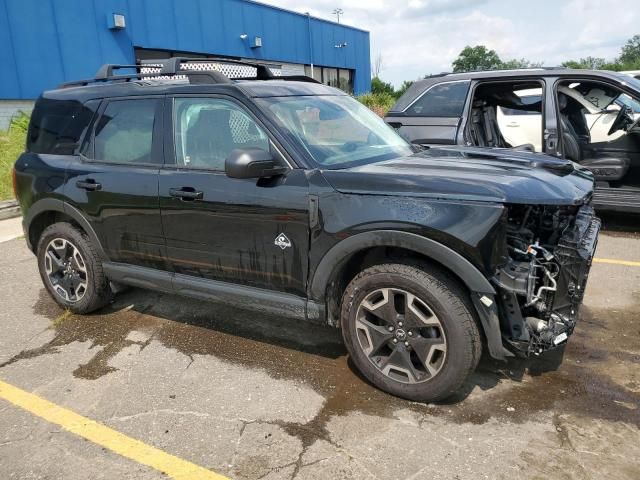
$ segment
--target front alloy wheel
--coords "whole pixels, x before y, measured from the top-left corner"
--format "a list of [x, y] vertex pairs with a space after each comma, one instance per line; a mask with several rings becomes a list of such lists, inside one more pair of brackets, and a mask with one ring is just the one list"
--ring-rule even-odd
[[341, 325], [346, 346], [353, 363], [367, 380], [387, 392], [415, 401], [435, 401], [447, 398], [458, 390], [477, 365], [482, 349], [481, 340], [468, 295], [457, 279], [439, 267], [431, 265], [391, 263], [372, 266], [359, 273], [348, 285], [343, 296], [341, 310]]
[[383, 288], [374, 291], [362, 300], [358, 309], [356, 323], [358, 343], [373, 365], [385, 375], [394, 380], [405, 383], [416, 383], [425, 382], [437, 375], [445, 362], [447, 351], [447, 343], [444, 330], [438, 318], [425, 302], [406, 290], [395, 288]]
[[44, 265], [47, 277], [53, 290], [66, 301], [73, 303], [80, 301], [84, 296], [87, 290], [87, 269], [85, 261], [79, 249], [69, 240], [62, 238], [54, 238], [47, 244], [44, 259]]

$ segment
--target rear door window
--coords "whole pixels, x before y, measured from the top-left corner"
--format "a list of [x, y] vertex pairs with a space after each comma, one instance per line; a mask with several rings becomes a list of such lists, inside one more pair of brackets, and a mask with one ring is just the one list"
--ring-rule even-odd
[[102, 114], [96, 123], [92, 146], [88, 151], [88, 156], [96, 161], [124, 164], [138, 164], [161, 163], [161, 158], [156, 158], [152, 154], [153, 136], [156, 113], [160, 104], [160, 99], [130, 99], [109, 101]]
[[435, 85], [426, 91], [405, 110], [406, 114], [411, 115], [429, 117], [460, 117], [462, 114], [466, 97], [469, 89], [469, 81], [463, 81], [461, 82], [452, 82]]

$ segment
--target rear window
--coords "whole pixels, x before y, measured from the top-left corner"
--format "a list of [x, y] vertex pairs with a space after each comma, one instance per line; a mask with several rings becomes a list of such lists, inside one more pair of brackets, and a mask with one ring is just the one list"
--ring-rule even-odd
[[55, 154], [64, 155], [73, 154], [83, 134], [90, 122], [100, 101], [90, 101], [84, 104], [77, 101], [40, 99], [36, 104], [32, 114], [27, 139], [27, 151], [43, 154]]
[[406, 109], [406, 114], [418, 116], [435, 117], [460, 117], [462, 114], [467, 93], [469, 89], [469, 82], [465, 82], [445, 83], [433, 86]]

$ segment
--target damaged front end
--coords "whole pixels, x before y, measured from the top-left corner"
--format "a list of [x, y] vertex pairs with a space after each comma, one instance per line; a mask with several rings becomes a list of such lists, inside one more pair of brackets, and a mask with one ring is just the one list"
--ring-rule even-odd
[[538, 354], [563, 344], [572, 333], [575, 327], [600, 229], [600, 222], [591, 206], [541, 206], [511, 205], [508, 209], [508, 217], [506, 227], [506, 247], [509, 261], [499, 269], [492, 280], [498, 292], [501, 330], [504, 342], [514, 353], [522, 355]]

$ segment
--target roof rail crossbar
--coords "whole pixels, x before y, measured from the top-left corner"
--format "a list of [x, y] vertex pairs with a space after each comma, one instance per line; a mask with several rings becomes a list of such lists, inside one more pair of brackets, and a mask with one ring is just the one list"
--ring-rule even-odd
[[[188, 68], [182, 69], [181, 66], [186, 63], [222, 63], [248, 66], [256, 69], [256, 77], [237, 78], [236, 80], [266, 80], [277, 79], [289, 81], [303, 81], [313, 83], [321, 83], [311, 77], [303, 76], [275, 76], [270, 70], [268, 65], [240, 60], [220, 58], [203, 58], [173, 57], [168, 59], [148, 60], [140, 64], [132, 65], [106, 64], [99, 68], [94, 78], [63, 83], [57, 88], [64, 88], [88, 85], [92, 83], [105, 82], [129, 82], [133, 80], [140, 80], [166, 77], [185, 76], [191, 84], [232, 83], [232, 80], [222, 73], [215, 70], [197, 70]], [[135, 70], [135, 74], [114, 75], [115, 70]], [[142, 73], [143, 68], [157, 68], [158, 71]]]
[[114, 70], [127, 69], [132, 69], [137, 72], [144, 66], [138, 65], [130, 65], [108, 64], [103, 64], [98, 70], [95, 76], [95, 80], [106, 80], [111, 79], [114, 75]]

